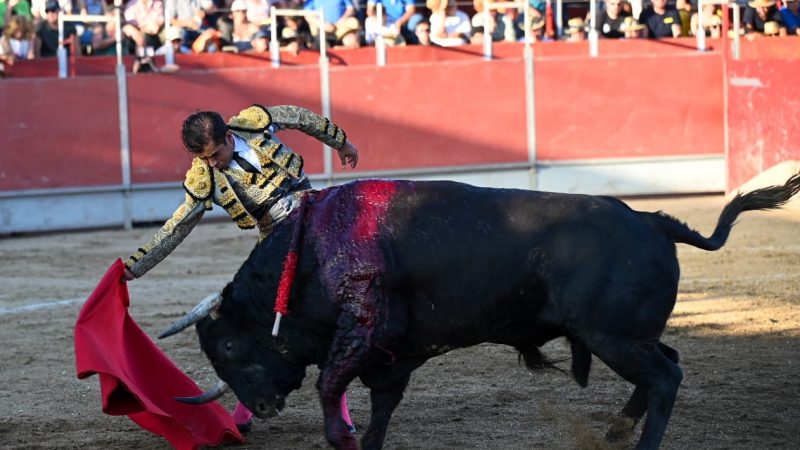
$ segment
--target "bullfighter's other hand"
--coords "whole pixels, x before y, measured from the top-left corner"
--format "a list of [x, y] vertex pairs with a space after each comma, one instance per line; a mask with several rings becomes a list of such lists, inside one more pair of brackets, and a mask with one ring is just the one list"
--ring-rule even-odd
[[343, 168], [345, 168], [349, 162], [350, 168], [355, 168], [357, 164], [358, 160], [358, 149], [348, 140], [346, 140], [344, 146], [338, 150], [338, 154], [340, 158]]

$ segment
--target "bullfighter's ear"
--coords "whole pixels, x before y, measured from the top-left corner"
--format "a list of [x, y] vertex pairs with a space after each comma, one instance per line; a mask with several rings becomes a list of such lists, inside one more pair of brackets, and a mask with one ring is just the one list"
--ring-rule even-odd
[[211, 315], [211, 318], [216, 320], [219, 316], [218, 309], [222, 301], [222, 296], [219, 292], [208, 296], [202, 300], [188, 313], [183, 317], [172, 324], [168, 329], [161, 333], [158, 337], [160, 339], [173, 335], [196, 323], [205, 317]]

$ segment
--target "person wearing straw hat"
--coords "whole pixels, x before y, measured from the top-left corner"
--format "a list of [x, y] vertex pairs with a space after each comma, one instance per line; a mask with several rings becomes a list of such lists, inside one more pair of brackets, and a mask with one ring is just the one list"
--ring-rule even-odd
[[765, 35], [765, 24], [771, 21], [776, 22], [778, 26], [777, 34], [780, 36], [787, 36], [787, 30], [783, 23], [783, 19], [780, 11], [776, 8], [776, 4], [775, 0], [751, 0], [744, 12], [742, 21], [742, 25], [745, 31], [745, 36], [749, 41]]
[[621, 38], [626, 36], [622, 28], [622, 24], [626, 17], [630, 17], [631, 13], [627, 11], [623, 8], [623, 0], [604, 0], [605, 8], [596, 8], [597, 21], [595, 19], [595, 28], [601, 37], [606, 38]]
[[645, 37], [656, 39], [681, 36], [681, 21], [679, 13], [674, 7], [667, 5], [667, 0], [652, 0], [651, 6], [643, 10], [638, 18], [638, 22], [646, 26], [644, 33]]
[[624, 34], [624, 38], [631, 39], [642, 38], [643, 34], [647, 27], [644, 25], [639, 23], [636, 19], [631, 16], [628, 16], [624, 18], [621, 28]]
[[787, 33], [790, 35], [800, 35], [800, 14], [798, 11], [798, 0], [783, 0], [780, 10], [784, 25], [787, 29]]

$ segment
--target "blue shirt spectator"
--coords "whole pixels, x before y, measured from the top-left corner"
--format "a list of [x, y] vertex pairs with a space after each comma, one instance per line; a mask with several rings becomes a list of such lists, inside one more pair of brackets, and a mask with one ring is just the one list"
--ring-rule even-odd
[[788, 34], [793, 35], [800, 34], [800, 15], [798, 12], [798, 0], [784, 0], [780, 12], [782, 16], [784, 26], [787, 28]]
[[330, 24], [335, 24], [344, 17], [348, 9], [351, 8], [355, 11], [355, 5], [349, 0], [308, 0], [303, 8], [306, 10], [318, 10], [321, 6], [323, 9], [323, 15], [325, 23]]

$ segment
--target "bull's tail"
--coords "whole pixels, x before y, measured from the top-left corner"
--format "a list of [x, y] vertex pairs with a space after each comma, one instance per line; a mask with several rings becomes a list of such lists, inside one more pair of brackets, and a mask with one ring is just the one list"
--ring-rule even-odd
[[800, 172], [792, 176], [783, 186], [773, 186], [756, 190], [745, 194], [738, 194], [723, 208], [713, 233], [709, 238], [704, 237], [681, 221], [662, 212], [654, 213], [650, 216], [661, 230], [674, 241], [691, 245], [705, 250], [714, 251], [719, 249], [725, 244], [738, 216], [745, 211], [779, 209], [800, 191]]

